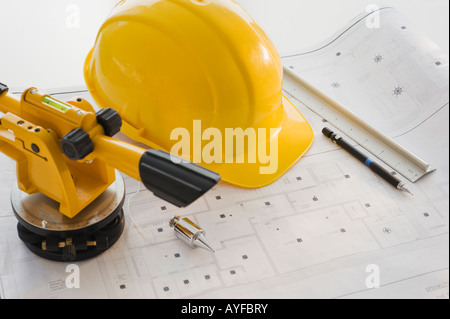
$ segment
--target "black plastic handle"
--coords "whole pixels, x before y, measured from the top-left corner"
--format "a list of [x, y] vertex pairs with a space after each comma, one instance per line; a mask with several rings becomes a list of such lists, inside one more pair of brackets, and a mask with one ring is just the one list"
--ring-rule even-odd
[[9, 89], [8, 86], [2, 83], [0, 83], [0, 94], [5, 93], [3, 92], [8, 92]]
[[190, 162], [181, 161], [181, 163], [172, 159], [176, 158], [166, 152], [159, 150], [147, 150], [140, 159], [139, 170], [140, 176], [142, 181], [146, 187], [157, 196], [169, 202], [178, 207], [186, 207], [195, 201], [213, 187], [220, 181], [220, 175], [216, 173]]
[[398, 188], [402, 183], [402, 182], [388, 171], [365, 155], [343, 139], [342, 137], [335, 133], [329, 128], [325, 127], [322, 131], [323, 134], [337, 144], [347, 151], [360, 161], [370, 168], [374, 172], [380, 176], [393, 186]]
[[326, 127], [322, 130], [322, 132], [325, 136], [329, 138], [335, 143], [347, 151], [352, 155], [363, 163], [368, 159], [368, 157], [355, 148], [350, 144], [343, 139], [342, 137], [335, 133], [330, 129]]
[[380, 176], [390, 184], [395, 187], [398, 187], [402, 182], [390, 172], [388, 171], [378, 164], [374, 162], [372, 162], [367, 166], [369, 166], [371, 170]]

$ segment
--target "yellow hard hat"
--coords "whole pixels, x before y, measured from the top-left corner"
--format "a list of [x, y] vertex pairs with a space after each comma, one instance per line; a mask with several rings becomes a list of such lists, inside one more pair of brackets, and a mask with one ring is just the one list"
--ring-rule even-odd
[[[174, 147], [181, 152], [175, 155], [191, 155], [188, 159], [219, 173], [224, 181], [247, 188], [256, 188], [269, 185], [280, 177], [305, 154], [313, 142], [313, 132], [306, 120], [282, 93], [282, 83], [283, 71], [280, 56], [271, 41], [242, 7], [232, 0], [125, 0], [118, 3], [99, 31], [96, 42], [85, 62], [85, 79], [92, 96], [100, 107], [111, 107], [118, 111], [123, 120], [122, 132], [134, 140], [156, 148], [172, 152]], [[234, 130], [236, 146], [230, 157], [226, 136], [232, 136]], [[189, 146], [180, 147], [182, 137], [190, 138], [191, 152], [184, 152]], [[237, 148], [238, 133], [242, 133], [245, 140], [243, 151]], [[202, 155], [213, 155], [216, 160], [206, 159]], [[271, 147], [277, 156], [272, 158]]]

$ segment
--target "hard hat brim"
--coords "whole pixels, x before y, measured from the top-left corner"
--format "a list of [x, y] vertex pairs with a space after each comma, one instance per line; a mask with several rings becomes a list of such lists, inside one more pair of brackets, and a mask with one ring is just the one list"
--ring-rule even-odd
[[[278, 134], [272, 137], [272, 139], [278, 138], [278, 144], [277, 169], [275, 173], [271, 174], [261, 174], [261, 167], [269, 166], [269, 163], [262, 163], [258, 161], [255, 163], [203, 164], [203, 166], [220, 174], [222, 178], [222, 180], [231, 184], [245, 188], [260, 188], [270, 185], [281, 177], [305, 155], [312, 145], [314, 140], [314, 134], [312, 129], [298, 109], [283, 95], [282, 103], [285, 111], [284, 117], [278, 130]], [[269, 148], [266, 152], [269, 153]]]

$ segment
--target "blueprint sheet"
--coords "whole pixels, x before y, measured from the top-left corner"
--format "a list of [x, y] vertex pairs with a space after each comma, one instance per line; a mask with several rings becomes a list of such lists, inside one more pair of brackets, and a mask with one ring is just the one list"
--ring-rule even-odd
[[[379, 95], [378, 109], [357, 110], [401, 144], [422, 156], [438, 170], [414, 184], [407, 184], [415, 196], [397, 191], [355, 159], [323, 137], [320, 130], [328, 123], [286, 93], [310, 123], [316, 135], [313, 147], [289, 172], [269, 187], [252, 190], [241, 189], [222, 182], [188, 208], [179, 209], [155, 197], [136, 181], [126, 176], [127, 197], [125, 202], [126, 228], [121, 238], [109, 251], [94, 259], [77, 263], [80, 268], [80, 288], [69, 288], [65, 285], [67, 264], [44, 260], [31, 253], [17, 237], [15, 218], [10, 207], [10, 189], [16, 182], [15, 163], [0, 153], [0, 294], [2, 298], [296, 298], [449, 298], [449, 218], [448, 57], [436, 51], [429, 61], [424, 62], [427, 76], [422, 85], [435, 85], [442, 94], [435, 102], [410, 75], [408, 83], [379, 81], [378, 91], [388, 93]], [[351, 109], [356, 98], [348, 93], [358, 88], [360, 80], [351, 83], [351, 72], [345, 73], [346, 66], [337, 62], [322, 68], [330, 59], [324, 55], [338, 52], [360, 59], [364, 56], [381, 55], [370, 67], [390, 60], [391, 68], [385, 67], [384, 72], [415, 73], [423, 64], [411, 69], [401, 62], [407, 59], [417, 62], [413, 56], [396, 57], [395, 50], [385, 50], [385, 43], [376, 48], [356, 46], [357, 39], [349, 32], [339, 35], [338, 49], [330, 45], [309, 54], [293, 55], [284, 59], [284, 63], [303, 71], [304, 77]], [[205, 229], [208, 240], [217, 251], [213, 254], [201, 249], [192, 249], [176, 238], [168, 222], [175, 214], [188, 217]], [[61, 100], [80, 97], [93, 101], [85, 88], [48, 90]], [[361, 76], [379, 80], [378, 71], [365, 70]], [[358, 28], [359, 23], [349, 28], [359, 36], [373, 30]], [[390, 23], [395, 23], [396, 13], [386, 10]], [[404, 96], [409, 103], [396, 104]], [[361, 71], [363, 66], [354, 66], [354, 70]], [[410, 105], [411, 110], [405, 110], [402, 105]], [[396, 115], [395, 120], [389, 124], [392, 114]], [[424, 102], [415, 98], [419, 93]], [[403, 46], [398, 38], [395, 45]]]

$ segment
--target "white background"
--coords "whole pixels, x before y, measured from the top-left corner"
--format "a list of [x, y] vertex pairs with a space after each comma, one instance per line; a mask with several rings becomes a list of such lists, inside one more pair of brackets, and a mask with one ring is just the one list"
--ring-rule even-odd
[[[35, 86], [41, 89], [84, 85], [83, 74], [83, 67], [85, 56], [94, 43], [98, 29], [118, 0], [0, 0], [0, 81], [13, 88], [23, 88]], [[294, 51], [305, 50], [323, 41], [347, 24], [349, 20], [366, 11], [367, 6], [375, 3], [379, 6], [394, 6], [448, 53], [449, 45], [449, 0], [388, 0], [381, 2], [364, 0], [238, 0], [262, 27], [276, 45], [281, 55], [285, 55]], [[80, 19], [74, 19], [74, 14], [78, 15]]]
[[[204, 201], [189, 211], [208, 232], [208, 239], [220, 248], [214, 258], [201, 250], [193, 250], [178, 241], [168, 240], [169, 232], [161, 233], [152, 227], [165, 227], [158, 216], [147, 212], [161, 208], [162, 200], [156, 199], [148, 200], [148, 192], [135, 204], [140, 210], [132, 210], [134, 216], [155, 241], [151, 244], [137, 231], [126, 232], [123, 240], [109, 253], [82, 264], [82, 290], [55, 290], [55, 283], [63, 283], [67, 275], [64, 264], [50, 262], [33, 256], [14, 235], [16, 218], [10, 214], [9, 187], [15, 180], [14, 162], [6, 159], [0, 163], [0, 215], [0, 260], [0, 295], [8, 297], [79, 298], [165, 297], [163, 287], [170, 284], [173, 297], [193, 296], [202, 284], [196, 279], [192, 286], [184, 284], [185, 276], [192, 278], [204, 270], [221, 273], [216, 277], [219, 286], [222, 278], [227, 287], [213, 291], [209, 297], [242, 297], [265, 298], [272, 296], [283, 298], [365, 297], [386, 298], [448, 297], [448, 215], [439, 218], [439, 213], [448, 211], [448, 174], [431, 175], [412, 187], [415, 197], [393, 191], [388, 183], [380, 183], [376, 177], [354, 159], [338, 152], [324, 151], [336, 147], [323, 138], [316, 138], [314, 156], [302, 158], [302, 163], [285, 175], [288, 181], [297, 181], [296, 176], [306, 176], [300, 189], [292, 191], [291, 195], [279, 195], [280, 183], [259, 193], [244, 192], [222, 185], [205, 196]], [[0, 0], [0, 80], [13, 88], [37, 87], [44, 89], [83, 85], [82, 69], [85, 57], [94, 42], [97, 31], [117, 0]], [[347, 24], [349, 20], [364, 12], [372, 1], [358, 0], [239, 0], [273, 40], [282, 55], [309, 48], [323, 41]], [[391, 0], [377, 5], [395, 7], [448, 53], [449, 0]], [[406, 137], [423, 146], [426, 131], [443, 130], [437, 123], [445, 123], [444, 131], [448, 132], [448, 105], [441, 117], [437, 115]], [[297, 236], [299, 230], [315, 243], [304, 248], [308, 253], [284, 254], [290, 236]], [[383, 289], [366, 290], [367, 264], [377, 264], [382, 270]], [[366, 208], [372, 210], [367, 216], [368, 233], [362, 221], [350, 221], [342, 202], [358, 214], [366, 215]], [[442, 150], [447, 157], [440, 160], [448, 165], [448, 134], [436, 145], [428, 145], [423, 149]], [[350, 244], [349, 236], [334, 242], [343, 231], [330, 232], [336, 224], [340, 226], [343, 222], [347, 234], [356, 233], [360, 239]], [[323, 122], [304, 106], [302, 113], [308, 118], [318, 135]], [[225, 223], [217, 213], [223, 208], [237, 209], [237, 213]], [[417, 234], [411, 221], [424, 218], [423, 211], [431, 212]], [[338, 180], [335, 173], [343, 167], [354, 177]], [[381, 229], [388, 226], [401, 229], [395, 236], [385, 235]], [[231, 276], [229, 270], [237, 265], [249, 275]], [[254, 253], [249, 259], [250, 264], [241, 268], [242, 254], [248, 251]], [[383, 249], [371, 251], [376, 237], [382, 242]], [[330, 224], [321, 222], [328, 212], [335, 214]], [[332, 202], [313, 201], [317, 193]], [[213, 207], [211, 211], [196, 212], [203, 205]], [[181, 251], [180, 263], [174, 262], [174, 253]], [[276, 205], [268, 207], [262, 199], [267, 197]], [[75, 9], [79, 15], [79, 25], [72, 19]], [[274, 276], [272, 270], [280, 269], [282, 275]], [[245, 202], [245, 208], [230, 203]], [[342, 187], [351, 191], [343, 197]], [[278, 226], [288, 229], [286, 233], [278, 231]], [[324, 184], [316, 185], [313, 175]], [[354, 255], [352, 250], [368, 249]], [[225, 199], [218, 202], [216, 195], [222, 195]], [[169, 206], [167, 214], [176, 214]], [[139, 261], [139, 267], [127, 266]], [[121, 285], [126, 285], [129, 293], [121, 289]], [[372, 205], [355, 206], [369, 201]], [[137, 182], [131, 181], [127, 186], [134, 186]], [[432, 236], [424, 238], [429, 229]], [[295, 210], [302, 210], [302, 214], [295, 214]], [[269, 260], [276, 260], [271, 267]]]

